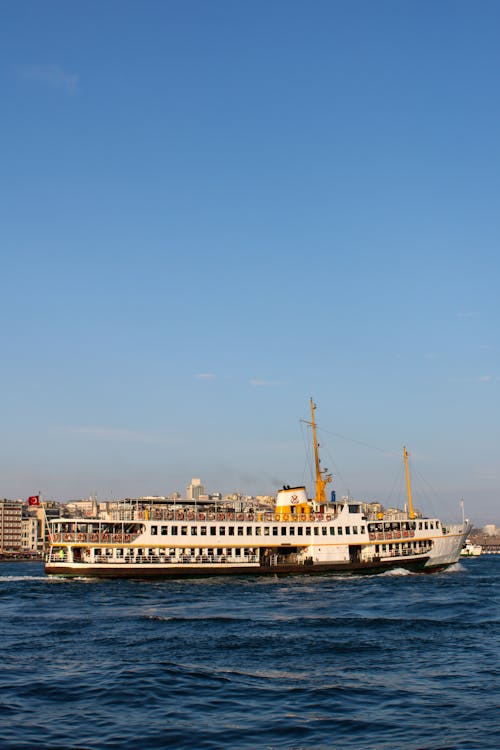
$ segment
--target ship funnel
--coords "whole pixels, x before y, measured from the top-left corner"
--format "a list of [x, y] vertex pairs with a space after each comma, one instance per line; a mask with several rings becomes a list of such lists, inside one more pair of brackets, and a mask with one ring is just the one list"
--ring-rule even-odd
[[294, 487], [285, 486], [277, 492], [275, 509], [278, 514], [281, 513], [292, 514], [297, 513], [302, 514], [310, 511], [310, 506], [307, 495], [306, 489], [304, 486]]

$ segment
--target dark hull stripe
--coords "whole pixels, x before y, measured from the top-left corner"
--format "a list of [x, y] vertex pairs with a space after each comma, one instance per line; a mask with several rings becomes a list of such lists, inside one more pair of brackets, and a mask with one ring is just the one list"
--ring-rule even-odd
[[319, 563], [311, 565], [286, 564], [275, 566], [264, 566], [252, 567], [224, 565], [217, 568], [196, 568], [159, 565], [155, 567], [128, 566], [121, 569], [104, 565], [97, 565], [86, 568], [76, 568], [70, 565], [64, 566], [54, 566], [47, 562], [45, 572], [50, 575], [109, 578], [192, 578], [222, 576], [303, 575], [314, 575], [327, 573], [352, 574], [377, 574], [388, 570], [400, 568], [412, 571], [418, 571], [423, 569], [429, 557], [423, 557], [416, 560], [398, 560], [367, 562]]

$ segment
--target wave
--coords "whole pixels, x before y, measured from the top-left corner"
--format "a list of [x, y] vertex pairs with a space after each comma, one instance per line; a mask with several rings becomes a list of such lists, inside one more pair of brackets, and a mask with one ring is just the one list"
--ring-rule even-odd
[[467, 569], [460, 562], [456, 562], [447, 568], [442, 572], [447, 573], [454, 573], [463, 572]]
[[[214, 624], [235, 623], [239, 623], [243, 622], [247, 624], [252, 621], [249, 617], [223, 616], [208, 616], [201, 614], [198, 616], [194, 616], [158, 615], [150, 615], [144, 615], [141, 619], [152, 621], [168, 622], [175, 623], [209, 623]], [[259, 620], [254, 620], [254, 622], [259, 622]]]
[[30, 576], [8, 575], [0, 576], [0, 581], [19, 582], [34, 582], [32, 581], [48, 583], [57, 582], [62, 582], [67, 579], [60, 578], [56, 579], [53, 579], [46, 576]]
[[392, 577], [407, 576], [418, 575], [404, 568], [394, 568], [379, 574], [379, 577]]

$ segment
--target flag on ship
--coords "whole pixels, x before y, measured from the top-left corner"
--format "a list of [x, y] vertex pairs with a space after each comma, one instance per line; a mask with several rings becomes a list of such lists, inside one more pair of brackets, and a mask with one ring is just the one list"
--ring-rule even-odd
[[27, 501], [29, 506], [39, 506], [40, 504], [40, 495], [34, 495], [36, 496], [32, 496], [28, 497], [28, 501]]

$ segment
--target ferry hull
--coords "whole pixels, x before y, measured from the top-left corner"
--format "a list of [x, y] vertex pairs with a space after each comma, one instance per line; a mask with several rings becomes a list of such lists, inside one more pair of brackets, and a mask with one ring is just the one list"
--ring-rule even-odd
[[261, 565], [226, 565], [222, 566], [184, 565], [180, 566], [146, 565], [98, 565], [100, 566], [80, 564], [67, 565], [63, 564], [47, 564], [44, 571], [49, 575], [73, 577], [147, 579], [168, 578], [173, 579], [224, 576], [247, 576], [318, 575], [331, 573], [343, 575], [378, 574], [391, 570], [400, 569], [416, 572], [430, 572], [431, 568], [424, 568], [429, 558], [423, 557], [418, 559], [408, 560], [375, 560], [367, 562], [336, 562], [305, 564], [281, 564], [269, 566]]

